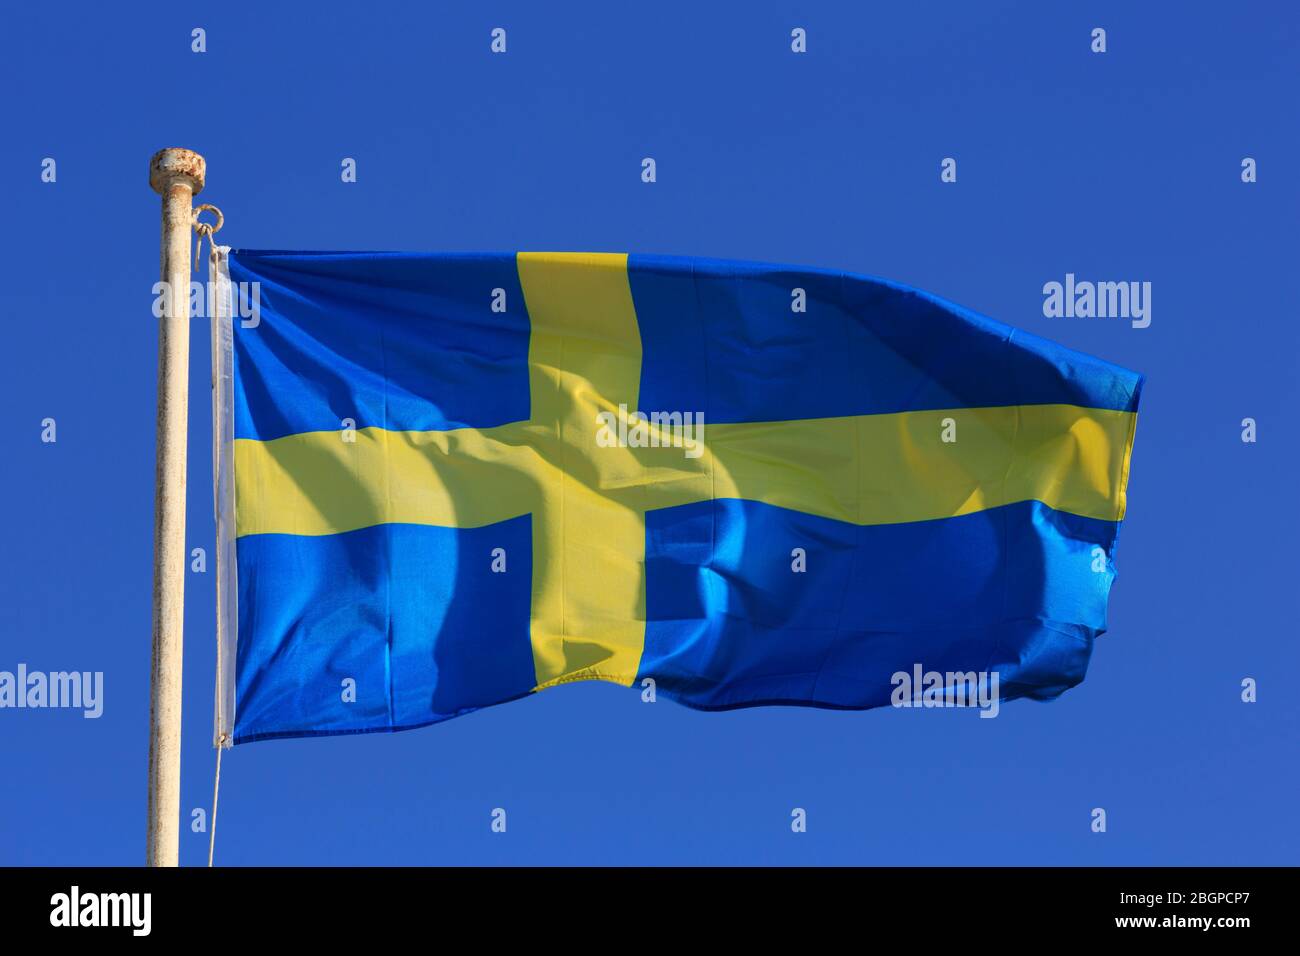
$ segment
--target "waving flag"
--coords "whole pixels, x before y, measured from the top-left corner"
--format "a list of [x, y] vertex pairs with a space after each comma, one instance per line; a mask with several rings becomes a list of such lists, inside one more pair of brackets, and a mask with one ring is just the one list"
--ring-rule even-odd
[[603, 254], [433, 255], [217, 251], [222, 306], [214, 323], [221, 660], [217, 715], [218, 741], [412, 729], [569, 682], [594, 679], [641, 687], [704, 710], [781, 703], [856, 709], [890, 704], [900, 673], [998, 673], [1001, 698], [1052, 698], [1083, 679], [1094, 639], [1104, 631], [1142, 378], [901, 285], [834, 272], [707, 260]]

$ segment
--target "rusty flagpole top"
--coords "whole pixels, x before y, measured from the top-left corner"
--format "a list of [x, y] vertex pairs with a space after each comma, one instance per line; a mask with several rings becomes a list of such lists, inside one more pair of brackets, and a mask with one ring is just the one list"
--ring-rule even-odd
[[192, 195], [197, 195], [205, 185], [206, 165], [204, 158], [194, 151], [182, 148], [164, 148], [153, 155], [150, 161], [150, 185], [157, 193], [164, 194], [168, 186], [177, 179], [187, 180], [192, 188]]

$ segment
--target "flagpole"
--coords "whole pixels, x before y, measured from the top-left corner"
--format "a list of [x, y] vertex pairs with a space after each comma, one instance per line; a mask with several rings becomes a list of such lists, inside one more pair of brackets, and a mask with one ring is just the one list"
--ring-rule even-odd
[[158, 151], [150, 160], [150, 186], [162, 196], [161, 278], [167, 285], [166, 307], [159, 321], [158, 395], [157, 399], [150, 740], [148, 779], [148, 817], [147, 862], [149, 866], [176, 866], [178, 862], [184, 582], [186, 565], [185, 520], [189, 341], [190, 238], [192, 226], [192, 197], [201, 191], [205, 178], [205, 159], [188, 149], [170, 148]]

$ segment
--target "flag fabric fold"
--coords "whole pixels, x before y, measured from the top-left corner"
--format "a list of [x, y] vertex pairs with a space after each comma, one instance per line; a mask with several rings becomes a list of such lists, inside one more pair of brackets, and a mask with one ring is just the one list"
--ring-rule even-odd
[[253, 252], [214, 252], [220, 307], [213, 317], [220, 649], [216, 736], [237, 743], [276, 737], [391, 731], [421, 726], [572, 681], [598, 679], [646, 689], [703, 710], [777, 703], [864, 709], [897, 702], [898, 673], [998, 673], [1001, 699], [1054, 697], [1083, 679], [1095, 637], [1103, 633], [1143, 377], [895, 283], [832, 271], [662, 256], [546, 253], [487, 255]]

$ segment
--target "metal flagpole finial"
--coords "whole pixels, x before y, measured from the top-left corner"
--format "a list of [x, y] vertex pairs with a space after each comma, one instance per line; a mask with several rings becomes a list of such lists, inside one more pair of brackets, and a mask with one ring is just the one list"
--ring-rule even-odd
[[197, 195], [205, 185], [206, 165], [204, 158], [194, 151], [182, 148], [164, 148], [153, 155], [150, 161], [150, 185], [157, 193], [164, 194], [168, 186], [177, 179], [189, 180], [193, 195]]

